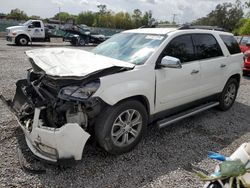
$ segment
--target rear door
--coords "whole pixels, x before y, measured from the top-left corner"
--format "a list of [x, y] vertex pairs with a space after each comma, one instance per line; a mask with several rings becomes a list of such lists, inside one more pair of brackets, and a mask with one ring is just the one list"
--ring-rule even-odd
[[200, 93], [199, 91], [201, 74], [200, 76], [200, 67], [199, 62], [195, 60], [195, 53], [193, 44], [191, 34], [186, 34], [175, 37], [166, 47], [160, 56], [157, 63], [159, 63], [164, 56], [171, 56], [177, 58], [179, 58], [182, 64], [182, 68], [162, 68], [156, 69], [156, 97], [155, 101], [156, 107], [156, 112], [158, 112], [179, 106], [183, 104], [188, 103], [195, 100], [199, 97]]
[[217, 41], [215, 37], [211, 34], [193, 34], [192, 36], [194, 43], [196, 53], [196, 57], [200, 64], [201, 74], [201, 79], [200, 88], [201, 96], [204, 97], [212, 95], [217, 93], [221, 91], [223, 72], [222, 70], [226, 68], [226, 57], [224, 56], [220, 46]]

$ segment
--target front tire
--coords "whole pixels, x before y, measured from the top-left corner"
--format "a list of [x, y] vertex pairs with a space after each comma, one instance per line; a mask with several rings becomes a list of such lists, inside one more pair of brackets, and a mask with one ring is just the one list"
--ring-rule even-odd
[[239, 82], [234, 78], [230, 78], [226, 84], [221, 94], [220, 93], [219, 104], [219, 109], [223, 111], [225, 111], [231, 108], [235, 101], [237, 95], [239, 84]]
[[108, 152], [112, 154], [120, 154], [128, 152], [132, 150], [140, 141], [142, 137], [146, 130], [148, 118], [146, 109], [141, 103], [135, 100], [130, 100], [122, 102], [110, 107], [103, 112], [98, 119], [95, 126], [95, 133], [97, 141], [101, 147], [105, 149]]
[[29, 38], [27, 36], [23, 35], [19, 36], [16, 38], [16, 44], [19, 46], [27, 46], [29, 42]]

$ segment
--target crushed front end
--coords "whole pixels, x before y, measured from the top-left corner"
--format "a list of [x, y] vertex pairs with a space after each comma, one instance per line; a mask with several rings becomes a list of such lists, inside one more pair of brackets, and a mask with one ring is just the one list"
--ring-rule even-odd
[[83, 79], [61, 78], [48, 76], [44, 72], [34, 71], [35, 67], [33, 63], [33, 69], [28, 70], [27, 79], [17, 81], [16, 86], [16, 92], [13, 100], [11, 106], [25, 135], [27, 144], [32, 152], [38, 157], [48, 161], [55, 162], [67, 159], [81, 160], [83, 149], [90, 135], [87, 131], [88, 126], [92, 120], [101, 111], [102, 102], [99, 98], [89, 97], [96, 91], [100, 84], [99, 78], [91, 82], [87, 79]]

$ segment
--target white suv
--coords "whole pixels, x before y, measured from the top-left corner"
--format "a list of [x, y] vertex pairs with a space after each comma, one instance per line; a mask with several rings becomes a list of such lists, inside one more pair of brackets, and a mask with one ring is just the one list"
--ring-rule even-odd
[[77, 49], [58, 48], [30, 50], [26, 52], [30, 59], [32, 69], [28, 70], [27, 79], [20, 80], [16, 83], [17, 87], [16, 94], [11, 105], [25, 134], [27, 143], [32, 152], [38, 157], [54, 162], [64, 159], [71, 159], [80, 160], [84, 146], [90, 135], [94, 136], [101, 147], [113, 154], [120, 154], [129, 151], [138, 144], [149, 123], [155, 122], [160, 128], [202, 111], [216, 106], [223, 110], [228, 110], [234, 103], [237, 93], [242, 73], [243, 56], [237, 43], [232, 34], [220, 31], [196, 29], [150, 28], [125, 31], [112, 37], [89, 52]]

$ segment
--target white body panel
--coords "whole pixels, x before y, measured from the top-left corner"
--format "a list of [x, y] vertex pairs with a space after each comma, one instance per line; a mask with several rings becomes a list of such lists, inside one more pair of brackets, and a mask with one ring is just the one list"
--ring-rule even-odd
[[83, 77], [91, 73], [101, 70], [109, 68], [114, 66], [121, 67], [133, 68], [134, 66], [133, 64], [121, 61], [103, 56], [94, 54], [93, 53], [81, 50], [64, 48], [49, 48], [45, 49], [38, 49], [34, 50], [26, 51], [27, 56], [33, 59], [37, 66], [44, 70], [46, 74], [53, 76], [66, 76]]
[[[37, 66], [44, 70], [46, 74], [58, 77], [63, 77], [67, 76], [84, 78], [90, 75], [93, 75], [98, 72], [113, 67], [122, 67], [124, 71], [99, 77], [93, 79], [100, 79], [100, 86], [94, 93], [88, 96], [101, 98], [106, 103], [112, 106], [123, 100], [132, 97], [142, 96], [146, 100], [149, 110], [149, 115], [153, 115], [159, 112], [186, 104], [214, 94], [220, 93], [231, 76], [237, 74], [237, 79], [242, 73], [243, 55], [239, 53], [235, 55], [230, 55], [227, 48], [218, 35], [221, 34], [230, 35], [224, 32], [201, 30], [189, 30], [159, 29], [142, 29], [127, 31], [126, 32], [157, 34], [166, 34], [168, 36], [146, 61], [143, 65], [136, 65], [122, 61], [80, 50], [76, 50], [63, 48], [41, 49], [28, 51], [26, 53], [34, 62]], [[172, 39], [183, 34], [194, 34], [196, 33], [205, 33], [212, 34], [217, 40], [223, 52], [223, 56], [209, 59], [193, 61], [184, 63], [178, 68], [170, 68], [156, 67], [156, 63], [159, 57], [162, 52]], [[34, 120], [34, 128], [30, 134], [25, 127], [21, 125], [26, 135], [27, 142], [32, 151], [38, 156], [45, 158], [41, 153], [36, 151], [34, 145], [39, 143], [56, 149], [61, 158], [65, 157], [69, 158], [71, 154], [76, 160], [80, 160], [82, 150], [89, 136], [86, 132], [81, 129], [78, 124], [67, 123], [59, 129], [44, 129], [39, 123], [39, 109], [36, 109]], [[69, 138], [71, 143], [66, 143]], [[227, 66], [220, 66], [223, 64]]]
[[[168, 109], [187, 103], [199, 98], [200, 98], [200, 77], [201, 79], [199, 62], [195, 61], [194, 62], [190, 62], [183, 65], [181, 69], [171, 68], [164, 68], [156, 70], [156, 107], [155, 112], [159, 112]], [[191, 72], [195, 70], [200, 72], [194, 74]]]
[[7, 37], [13, 38], [12, 39], [12, 41], [15, 42], [15, 38], [16, 38], [21, 35], [27, 35], [25, 36], [29, 37], [30, 41], [32, 41], [32, 38], [45, 38], [45, 31], [43, 22], [40, 20], [30, 20], [30, 25], [33, 22], [40, 22], [41, 26], [40, 28], [29, 28], [29, 25], [14, 26], [6, 28], [8, 33], [7, 32]]

